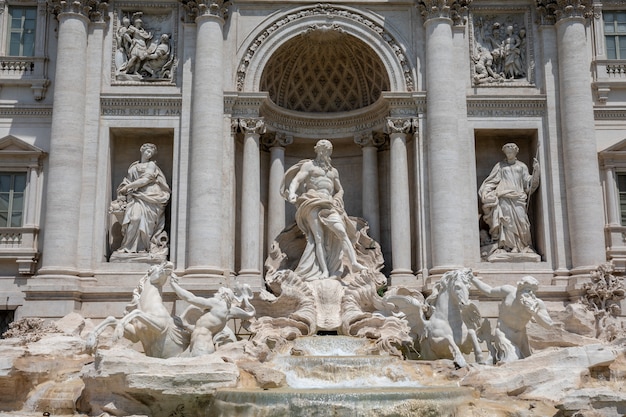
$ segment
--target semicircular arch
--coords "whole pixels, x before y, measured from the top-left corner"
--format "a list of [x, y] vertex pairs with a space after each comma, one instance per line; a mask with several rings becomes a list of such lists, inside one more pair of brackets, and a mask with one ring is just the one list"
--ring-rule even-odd
[[263, 71], [272, 57], [282, 46], [314, 27], [335, 27], [363, 42], [380, 60], [388, 75], [390, 91], [409, 92], [415, 89], [415, 71], [401, 42], [397, 40], [399, 36], [388, 29], [377, 16], [369, 12], [348, 7], [341, 7], [333, 5], [317, 5], [297, 8], [273, 17], [269, 23], [263, 26], [251, 36], [245, 49], [240, 50], [237, 77], [237, 90], [241, 92], [259, 92]]

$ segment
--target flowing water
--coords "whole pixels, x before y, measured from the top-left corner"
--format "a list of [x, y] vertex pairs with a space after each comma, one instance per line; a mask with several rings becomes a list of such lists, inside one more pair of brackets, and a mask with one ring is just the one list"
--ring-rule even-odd
[[298, 339], [290, 350], [276, 356], [272, 361], [274, 368], [283, 372], [286, 376], [288, 388], [266, 390], [256, 389], [219, 389], [210, 408], [210, 416], [267, 417], [404, 417], [454, 417], [459, 404], [472, 396], [472, 389], [453, 387], [428, 387], [419, 382], [420, 376], [408, 362], [386, 355], [364, 355], [373, 348], [368, 340], [342, 336], [316, 336]]

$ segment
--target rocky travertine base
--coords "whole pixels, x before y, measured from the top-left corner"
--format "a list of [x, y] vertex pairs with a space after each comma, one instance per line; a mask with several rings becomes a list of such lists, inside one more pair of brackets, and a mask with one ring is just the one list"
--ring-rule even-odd
[[[273, 366], [272, 357], [264, 348], [243, 342], [227, 345], [215, 354], [201, 357], [161, 359], [149, 358], [138, 352], [129, 343], [109, 347], [104, 341], [95, 355], [86, 352], [83, 337], [91, 327], [89, 321], [73, 314], [55, 323], [58, 332], [44, 332], [34, 339], [32, 333], [0, 340], [0, 415], [15, 416], [41, 416], [45, 411], [55, 415], [134, 415], [186, 417], [209, 415], [215, 401], [215, 393], [238, 389], [275, 391], [277, 395], [293, 389], [286, 386], [285, 375]], [[581, 417], [616, 417], [626, 414], [626, 339], [615, 339], [610, 343], [568, 332], [562, 328], [552, 333], [531, 326], [528, 333], [536, 351], [530, 358], [497, 366], [470, 364], [467, 368], [456, 370], [452, 361], [400, 361], [418, 383], [428, 387], [463, 387], [475, 391], [458, 409], [457, 415], [473, 417], [538, 416]]]

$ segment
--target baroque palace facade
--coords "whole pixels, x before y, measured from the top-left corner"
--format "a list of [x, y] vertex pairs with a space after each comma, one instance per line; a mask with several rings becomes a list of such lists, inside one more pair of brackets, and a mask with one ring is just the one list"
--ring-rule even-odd
[[[279, 193], [285, 170], [299, 160], [314, 157], [313, 146], [320, 139], [329, 139], [335, 148], [331, 160], [340, 173], [347, 213], [368, 220], [371, 235], [381, 244], [386, 263], [384, 271], [391, 283], [427, 290], [435, 278], [451, 268], [470, 267], [488, 283], [514, 283], [526, 274], [538, 278], [542, 298], [555, 303], [576, 299], [581, 284], [598, 265], [611, 260], [619, 272], [626, 264], [626, 4], [620, 0], [354, 0], [319, 3], [315, 1], [127, 0], [1, 0], [0, 5], [0, 309], [4, 323], [28, 316], [56, 318], [73, 311], [94, 319], [120, 314], [138, 280], [150, 265], [168, 258], [187, 289], [205, 295], [238, 279], [260, 289], [265, 260], [278, 233], [293, 223], [295, 210]], [[490, 201], [483, 186], [491, 181], [506, 143], [515, 143], [531, 178], [520, 204], [510, 212], [522, 219], [523, 247], [499, 242]], [[128, 219], [138, 178], [151, 178], [153, 190], [148, 204]]]

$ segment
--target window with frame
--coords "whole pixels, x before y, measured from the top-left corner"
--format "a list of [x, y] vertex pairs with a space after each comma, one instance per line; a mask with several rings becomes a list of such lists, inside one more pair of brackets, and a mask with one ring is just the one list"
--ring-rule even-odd
[[37, 13], [37, 7], [9, 6], [9, 39], [8, 56], [34, 56], [35, 48], [35, 36]]
[[604, 31], [606, 43], [607, 55], [607, 59], [621, 59], [626, 60], [626, 11], [608, 11], [603, 13], [604, 23]]
[[20, 227], [23, 225], [24, 203], [24, 198], [26, 187], [26, 172], [0, 172], [0, 227]]
[[626, 172], [623, 173], [617, 173], [616, 178], [617, 176], [617, 185], [619, 197], [620, 214], [621, 224], [626, 227]]

